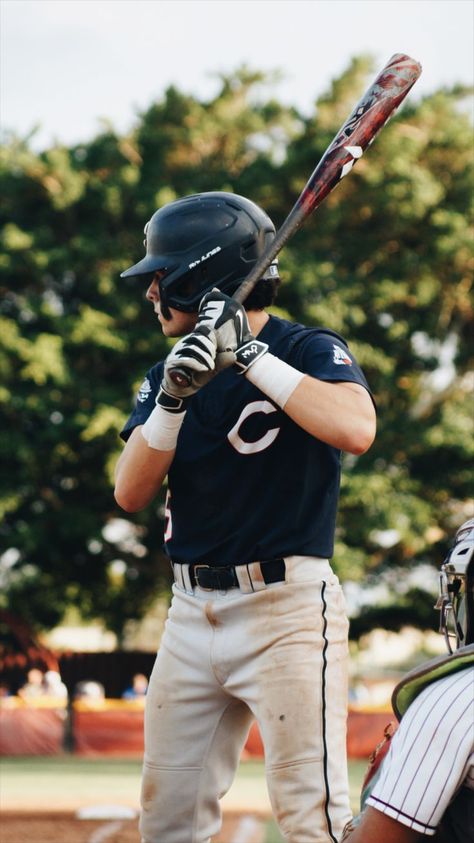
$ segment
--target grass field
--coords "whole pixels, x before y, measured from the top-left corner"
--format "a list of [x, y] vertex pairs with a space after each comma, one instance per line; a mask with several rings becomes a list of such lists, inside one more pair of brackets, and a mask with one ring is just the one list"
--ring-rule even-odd
[[[59, 758], [3, 758], [0, 764], [0, 804], [2, 811], [29, 812], [54, 811], [74, 811], [81, 807], [97, 805], [127, 806], [138, 809], [141, 765], [138, 760], [106, 759], [85, 759], [66, 756]], [[263, 763], [258, 761], [246, 761], [241, 763], [233, 786], [223, 801], [224, 813], [266, 814], [264, 843], [281, 843], [282, 839], [274, 822], [270, 817], [270, 805], [266, 788]], [[350, 762], [349, 768], [352, 808], [357, 813], [360, 787], [366, 766], [366, 762]]]

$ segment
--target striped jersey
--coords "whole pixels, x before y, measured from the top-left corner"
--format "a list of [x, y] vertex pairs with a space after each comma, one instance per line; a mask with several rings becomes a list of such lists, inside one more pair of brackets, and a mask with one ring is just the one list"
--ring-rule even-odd
[[469, 789], [471, 810], [474, 810], [474, 668], [471, 666], [436, 681], [426, 687], [413, 701], [404, 715], [382, 766], [379, 778], [367, 800], [367, 804], [404, 825], [424, 835], [433, 836], [449, 806], [460, 790]]

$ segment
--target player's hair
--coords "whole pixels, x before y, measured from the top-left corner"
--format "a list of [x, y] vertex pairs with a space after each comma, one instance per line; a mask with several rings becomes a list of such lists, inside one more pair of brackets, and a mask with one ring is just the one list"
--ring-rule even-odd
[[280, 278], [262, 279], [260, 280], [243, 303], [246, 310], [262, 310], [272, 305], [275, 301], [278, 294], [280, 283]]

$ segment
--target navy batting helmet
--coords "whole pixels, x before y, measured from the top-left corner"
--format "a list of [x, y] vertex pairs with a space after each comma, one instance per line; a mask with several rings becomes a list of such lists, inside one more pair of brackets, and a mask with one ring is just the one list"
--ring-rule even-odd
[[[146, 276], [150, 280], [158, 272], [161, 310], [166, 319], [170, 317], [169, 307], [186, 312], [196, 312], [203, 294], [215, 287], [231, 296], [275, 236], [275, 227], [265, 212], [253, 202], [239, 195], [225, 192], [209, 192], [189, 196], [172, 202], [156, 211], [145, 227], [146, 254], [144, 258], [122, 273], [120, 277]], [[264, 279], [278, 279], [277, 261], [273, 261], [264, 275]]]

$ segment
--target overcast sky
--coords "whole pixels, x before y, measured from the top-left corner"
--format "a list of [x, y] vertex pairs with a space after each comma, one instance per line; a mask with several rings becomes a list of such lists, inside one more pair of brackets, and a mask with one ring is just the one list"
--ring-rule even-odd
[[1, 22], [1, 128], [24, 135], [39, 123], [33, 146], [43, 148], [56, 140], [68, 144], [92, 138], [100, 128], [100, 118], [108, 118], [119, 132], [133, 127], [138, 111], [146, 109], [170, 84], [204, 99], [215, 95], [218, 85], [216, 74], [233, 71], [244, 62], [253, 69], [281, 70], [284, 79], [270, 91], [282, 101], [293, 104], [304, 113], [310, 113], [317, 96], [343, 71], [352, 55], [370, 52], [379, 70], [394, 52], [405, 52], [423, 63], [423, 74], [410, 96], [419, 96], [455, 82], [473, 83], [474, 3], [469, 0], [0, 0]]

